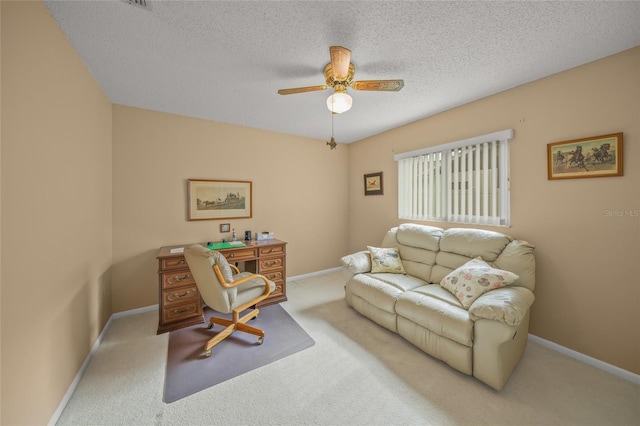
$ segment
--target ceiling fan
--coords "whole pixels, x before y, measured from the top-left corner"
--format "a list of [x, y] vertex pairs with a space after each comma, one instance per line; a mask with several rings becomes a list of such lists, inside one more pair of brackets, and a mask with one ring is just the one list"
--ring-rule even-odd
[[278, 94], [285, 95], [325, 90], [330, 87], [334, 89], [334, 94], [327, 99], [327, 107], [332, 113], [337, 114], [347, 111], [352, 107], [352, 99], [347, 93], [347, 86], [355, 90], [370, 91], [398, 91], [402, 89], [404, 85], [403, 79], [385, 80], [369, 80], [353, 81], [355, 70], [354, 65], [350, 62], [351, 50], [341, 46], [331, 46], [329, 50], [331, 61], [324, 69], [326, 85], [311, 86], [278, 90]]

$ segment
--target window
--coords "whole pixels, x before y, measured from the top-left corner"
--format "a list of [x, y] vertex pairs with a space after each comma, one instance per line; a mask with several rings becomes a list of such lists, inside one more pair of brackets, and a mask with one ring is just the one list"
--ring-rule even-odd
[[471, 224], [502, 225], [510, 225], [509, 202], [509, 158], [508, 143], [513, 137], [513, 129], [494, 133], [424, 149], [396, 155], [394, 159], [398, 162], [398, 213], [400, 219], [445, 221]]

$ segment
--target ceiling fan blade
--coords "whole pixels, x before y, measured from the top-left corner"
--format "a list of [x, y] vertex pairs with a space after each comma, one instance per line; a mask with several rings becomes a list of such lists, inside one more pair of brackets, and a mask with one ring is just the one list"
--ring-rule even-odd
[[326, 90], [328, 87], [325, 85], [320, 85], [318, 86], [311, 86], [295, 88], [283, 89], [278, 90], [278, 94], [282, 95], [286, 95], [299, 93], [303, 93], [315, 91], [319, 91]]
[[351, 84], [351, 87], [356, 90], [373, 91], [399, 91], [404, 87], [404, 82], [401, 78], [396, 80], [368, 80], [356, 81]]
[[350, 59], [351, 55], [351, 51], [345, 47], [339, 46], [331, 46], [330, 49], [331, 64], [335, 75], [335, 80], [343, 80], [347, 78], [349, 70]]

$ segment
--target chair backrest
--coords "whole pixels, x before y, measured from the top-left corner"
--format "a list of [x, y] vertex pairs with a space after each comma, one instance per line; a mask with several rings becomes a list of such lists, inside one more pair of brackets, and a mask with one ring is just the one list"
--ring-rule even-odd
[[229, 269], [229, 265], [223, 255], [216, 251], [208, 249], [198, 244], [188, 246], [184, 248], [184, 255], [186, 260], [199, 291], [206, 305], [219, 312], [228, 313], [232, 312], [232, 302], [236, 297], [237, 288], [226, 288], [221, 285], [213, 268], [216, 263], [222, 269]]

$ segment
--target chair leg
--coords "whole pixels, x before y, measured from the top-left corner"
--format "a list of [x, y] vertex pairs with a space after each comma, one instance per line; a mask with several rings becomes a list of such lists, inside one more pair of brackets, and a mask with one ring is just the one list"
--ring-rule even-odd
[[210, 357], [212, 348], [223, 340], [237, 330], [253, 335], [258, 336], [258, 344], [263, 344], [265, 333], [262, 329], [248, 325], [247, 322], [257, 317], [260, 311], [256, 308], [241, 317], [239, 311], [233, 311], [233, 319], [231, 320], [215, 317], [210, 317], [209, 322], [209, 329], [215, 324], [226, 326], [226, 328], [217, 334], [205, 344], [205, 356]]
[[225, 327], [230, 325], [234, 323], [232, 320], [216, 317], [211, 317], [209, 320], [209, 329], [214, 324], [225, 326]]
[[263, 337], [265, 336], [265, 332], [261, 329], [243, 323], [240, 323], [236, 324], [236, 329], [240, 331], [242, 331], [246, 333], [258, 336]]
[[212, 348], [234, 332], [236, 328], [236, 324], [231, 324], [208, 341], [205, 345], [205, 356], [210, 357]]

